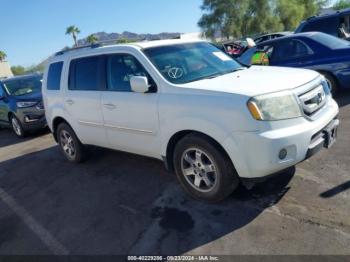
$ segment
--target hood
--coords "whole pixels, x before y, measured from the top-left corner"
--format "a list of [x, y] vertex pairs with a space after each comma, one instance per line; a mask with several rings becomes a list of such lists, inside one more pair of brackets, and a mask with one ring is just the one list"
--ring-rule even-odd
[[34, 92], [36, 93], [23, 94], [25, 95], [17, 96], [13, 96], [11, 97], [19, 101], [42, 101], [42, 93], [40, 92]]
[[181, 87], [187, 88], [221, 92], [239, 94], [249, 96], [253, 96], [291, 89], [299, 87], [319, 77], [319, 73], [310, 70], [279, 67], [253, 66], [249, 68], [215, 78], [211, 79], [206, 79], [181, 85]]

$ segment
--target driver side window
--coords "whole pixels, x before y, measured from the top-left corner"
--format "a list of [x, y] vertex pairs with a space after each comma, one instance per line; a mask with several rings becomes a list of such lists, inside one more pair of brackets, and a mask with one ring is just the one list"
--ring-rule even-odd
[[133, 76], [143, 76], [147, 77], [150, 85], [151, 85], [150, 92], [156, 92], [156, 87], [155, 83], [151, 77], [138, 60], [134, 56], [127, 54], [115, 54], [117, 55], [112, 55], [107, 58], [107, 88], [109, 91], [128, 92], [132, 92], [130, 82], [130, 78]]

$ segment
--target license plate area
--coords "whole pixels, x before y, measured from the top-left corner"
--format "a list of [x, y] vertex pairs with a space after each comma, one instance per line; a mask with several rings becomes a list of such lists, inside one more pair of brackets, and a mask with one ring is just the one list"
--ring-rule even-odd
[[334, 144], [336, 142], [338, 130], [339, 125], [339, 121], [338, 119], [334, 119], [322, 132], [323, 132], [325, 141], [324, 146], [326, 148], [331, 148]]

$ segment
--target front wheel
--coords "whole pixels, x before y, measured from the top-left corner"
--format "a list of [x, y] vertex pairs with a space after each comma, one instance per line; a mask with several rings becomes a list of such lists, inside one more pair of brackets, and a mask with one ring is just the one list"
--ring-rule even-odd
[[332, 95], [336, 95], [338, 91], [338, 85], [335, 78], [331, 75], [327, 73], [322, 73], [322, 74], [325, 78], [328, 84], [331, 91]]
[[197, 135], [189, 135], [184, 138], [176, 145], [174, 153], [174, 165], [177, 177], [180, 183], [187, 192], [194, 198], [211, 202], [217, 202], [223, 200], [231, 194], [237, 187], [239, 183], [239, 178], [230, 160], [222, 150], [212, 141], [205, 136]]
[[58, 126], [57, 133], [57, 139], [60, 146], [61, 151], [70, 162], [74, 162], [78, 163], [83, 161], [84, 157], [84, 147], [79, 140], [76, 135], [72, 128], [67, 124], [63, 123]]
[[25, 135], [26, 135], [24, 130], [20, 122], [17, 117], [13, 115], [10, 120], [11, 120], [11, 125], [13, 130], [17, 136], [21, 138], [25, 137]]

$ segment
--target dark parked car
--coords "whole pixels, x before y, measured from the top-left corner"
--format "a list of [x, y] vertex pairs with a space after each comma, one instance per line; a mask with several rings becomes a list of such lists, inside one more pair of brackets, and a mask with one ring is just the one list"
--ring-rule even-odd
[[291, 32], [285, 31], [287, 32], [279, 32], [267, 34], [265, 34], [258, 36], [253, 39], [256, 44], [258, 44], [267, 41], [271, 40], [285, 36], [290, 35], [293, 33]]
[[343, 9], [345, 10], [338, 11], [332, 14], [325, 15], [319, 16], [313, 16], [302, 22], [296, 30], [295, 33], [307, 32], [316, 31], [326, 33], [336, 37], [342, 38], [350, 41], [350, 9]]
[[46, 123], [41, 91], [42, 81], [42, 75], [34, 74], [36, 75], [31, 75], [16, 77], [4, 80], [0, 84], [0, 126], [7, 126], [12, 127], [17, 136], [24, 137], [27, 132], [37, 130], [46, 127]]
[[340, 88], [350, 88], [350, 43], [344, 40], [319, 32], [304, 33], [295, 34], [261, 43], [255, 47], [247, 50], [239, 59], [240, 63], [248, 64], [278, 66], [293, 67], [311, 69], [319, 72], [324, 75], [334, 94]]

